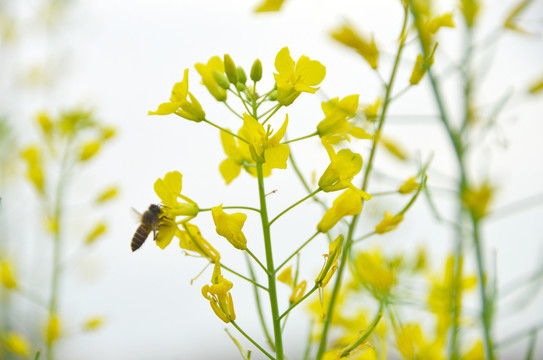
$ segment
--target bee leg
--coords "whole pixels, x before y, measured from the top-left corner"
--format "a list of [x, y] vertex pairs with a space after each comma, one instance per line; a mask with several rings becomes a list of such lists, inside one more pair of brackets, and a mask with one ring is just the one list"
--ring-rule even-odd
[[157, 233], [155, 229], [153, 229], [153, 240], [156, 241], [157, 235]]

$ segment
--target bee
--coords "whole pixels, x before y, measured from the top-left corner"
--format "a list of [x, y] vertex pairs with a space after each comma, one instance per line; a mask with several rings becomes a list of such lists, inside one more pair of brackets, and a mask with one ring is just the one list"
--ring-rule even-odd
[[148, 209], [142, 214], [140, 214], [140, 221], [141, 223], [134, 234], [131, 243], [131, 247], [132, 251], [135, 251], [141, 247], [148, 237], [151, 231], [153, 232], [153, 240], [156, 240], [157, 232], [161, 218], [162, 210], [160, 206], [153, 204], [151, 204]]

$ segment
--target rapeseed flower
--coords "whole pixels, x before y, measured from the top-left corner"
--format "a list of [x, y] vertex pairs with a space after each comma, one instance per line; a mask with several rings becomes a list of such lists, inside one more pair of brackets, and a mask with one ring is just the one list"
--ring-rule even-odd
[[349, 25], [345, 24], [331, 33], [332, 38], [341, 43], [353, 49], [364, 58], [373, 69], [378, 69], [379, 52], [373, 37], [372, 37], [370, 41], [355, 32], [355, 30]]
[[232, 295], [228, 292], [232, 289], [233, 285], [230, 281], [222, 277], [220, 270], [220, 265], [217, 261], [215, 264], [211, 282], [211, 285], [205, 285], [202, 289], [202, 294], [206, 299], [210, 301], [210, 304], [215, 314], [223, 321], [227, 323], [236, 319], [232, 297]]
[[465, 189], [462, 193], [462, 200], [465, 206], [469, 209], [475, 219], [480, 219], [489, 214], [489, 208], [494, 196], [494, 189], [487, 182], [479, 187], [469, 187]]
[[218, 101], [225, 101], [227, 98], [227, 93], [225, 89], [218, 84], [213, 74], [215, 71], [223, 75], [225, 71], [225, 67], [223, 61], [217, 56], [213, 56], [215, 57], [210, 58], [207, 64], [198, 63], [194, 66], [202, 78], [202, 83], [207, 89], [214, 98]]
[[392, 289], [397, 283], [397, 276], [392, 265], [386, 261], [383, 257], [380, 250], [376, 250], [372, 252], [362, 252], [356, 255], [354, 263], [354, 269], [359, 281], [363, 286], [368, 288], [376, 297], [385, 297], [389, 295]]
[[419, 187], [419, 183], [416, 181], [415, 177], [411, 177], [408, 179], [399, 187], [398, 192], [401, 194], [408, 194], [414, 191]]
[[314, 93], [319, 89], [314, 87], [320, 84], [324, 79], [326, 72], [326, 68], [319, 62], [315, 60], [311, 60], [306, 56], [301, 56], [295, 64], [290, 54], [288, 47], [284, 47], [277, 55], [275, 61], [275, 67], [278, 73], [274, 73], [275, 80], [277, 85], [277, 100], [281, 105], [286, 106], [290, 105], [303, 92]]
[[48, 323], [46, 327], [45, 335], [47, 343], [52, 343], [56, 341], [61, 335], [61, 322], [58, 316], [54, 314], [49, 315], [49, 319]]
[[244, 123], [239, 132], [241, 137], [248, 141], [249, 150], [253, 160], [257, 163], [264, 164], [263, 168], [270, 170], [274, 168], [285, 169], [289, 153], [289, 149], [288, 145], [279, 143], [285, 134], [288, 123], [288, 114], [283, 124], [279, 130], [272, 136], [273, 131], [265, 131], [264, 126], [251, 116], [246, 113], [244, 115]]
[[204, 239], [198, 227], [195, 225], [188, 223], [183, 224], [184, 231], [180, 231], [175, 234], [180, 239], [179, 244], [181, 248], [186, 250], [195, 252], [208, 259], [214, 263], [220, 259], [220, 255], [218, 251], [211, 246], [211, 244]]
[[358, 101], [359, 95], [351, 95], [342, 99], [334, 98], [321, 104], [325, 117], [317, 126], [317, 134], [328, 143], [332, 144], [336, 144], [343, 140], [350, 141], [350, 135], [360, 139], [371, 139], [372, 136], [349, 120], [355, 116], [358, 108]]
[[[183, 79], [182, 81], [175, 84], [172, 90], [170, 102], [160, 104], [157, 110], [148, 112], [149, 115], [162, 115], [175, 114], [189, 120], [197, 122], [205, 120], [205, 113], [197, 100], [188, 90], [189, 83], [188, 82], [188, 69], [185, 69]], [[190, 99], [190, 101], [187, 100], [187, 95]]]
[[383, 234], [387, 232], [389, 232], [396, 229], [399, 224], [403, 219], [403, 214], [399, 213], [400, 214], [393, 215], [389, 211], [385, 211], [384, 218], [375, 228], [375, 232], [378, 234]]
[[11, 263], [10, 262], [6, 260], [2, 260], [0, 263], [0, 282], [5, 288], [10, 289], [16, 289], [17, 287], [17, 281], [13, 271], [13, 267]]
[[328, 192], [336, 191], [349, 188], [358, 194], [367, 201], [371, 199], [371, 196], [367, 193], [355, 187], [351, 181], [361, 170], [363, 161], [361, 155], [353, 152], [348, 149], [342, 149], [337, 154], [331, 145], [323, 141], [323, 144], [330, 158], [331, 162], [319, 180], [318, 185], [323, 191]]
[[245, 250], [247, 247], [247, 240], [244, 234], [241, 230], [247, 218], [247, 215], [242, 213], [226, 214], [222, 209], [222, 205], [212, 208], [212, 215], [216, 228], [216, 232], [227, 239], [234, 247], [240, 250]]
[[328, 232], [333, 227], [344, 217], [346, 216], [359, 214], [362, 210], [362, 200], [358, 192], [351, 189], [348, 189], [340, 195], [334, 201], [332, 206], [325, 213], [323, 217], [317, 226], [317, 230], [324, 233]]
[[397, 334], [396, 338], [398, 349], [403, 357], [410, 360], [436, 360], [445, 359], [443, 352], [443, 347], [441, 342], [439, 339], [431, 340], [425, 338], [419, 325], [415, 323], [408, 323], [401, 328]]
[[262, 3], [255, 8], [254, 12], [258, 13], [261, 12], [268, 12], [279, 11], [281, 8], [284, 2], [284, 0], [263, 0]]
[[314, 282], [321, 287], [325, 287], [337, 269], [338, 265], [338, 260], [341, 253], [344, 239], [343, 235], [339, 235], [335, 240], [330, 243], [329, 248], [329, 253], [325, 255], [326, 261], [320, 273]]
[[28, 179], [34, 186], [40, 194], [44, 194], [45, 188], [45, 183], [44, 176], [42, 155], [40, 149], [36, 146], [29, 146], [22, 151], [22, 157], [26, 160], [27, 164], [27, 169], [26, 176]]
[[11, 331], [10, 330], [4, 340], [4, 343], [7, 349], [11, 352], [22, 357], [28, 357], [30, 354], [30, 350], [31, 346], [29, 342], [26, 337], [19, 333]]

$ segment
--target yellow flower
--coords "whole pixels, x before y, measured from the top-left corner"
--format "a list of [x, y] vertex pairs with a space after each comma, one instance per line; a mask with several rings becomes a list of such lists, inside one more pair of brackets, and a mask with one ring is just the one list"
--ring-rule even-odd
[[96, 155], [100, 149], [100, 143], [97, 141], [87, 141], [82, 147], [80, 151], [79, 157], [80, 161], [86, 161], [90, 159]]
[[286, 106], [290, 105], [303, 92], [314, 93], [319, 89], [312, 87], [319, 85], [324, 79], [326, 73], [326, 69], [319, 61], [311, 60], [306, 56], [301, 56], [295, 64], [290, 54], [288, 47], [284, 47], [277, 55], [275, 61], [275, 67], [278, 73], [274, 73], [275, 80], [277, 85], [277, 99], [280, 104]]
[[5, 288], [10, 289], [16, 289], [17, 287], [17, 281], [12, 268], [12, 264], [6, 260], [2, 260], [0, 263], [0, 281]]
[[[188, 82], [188, 69], [185, 69], [182, 82], [175, 83], [171, 93], [170, 102], [160, 104], [157, 110], [153, 112], [151, 111], [148, 112], [149, 115], [166, 115], [174, 113], [186, 119], [197, 122], [205, 120], [205, 113], [197, 100], [188, 90], [189, 83]], [[190, 101], [186, 100], [189, 95]]]
[[246, 113], [244, 115], [244, 123], [239, 133], [242, 137], [248, 141], [250, 153], [254, 161], [258, 163], [264, 164], [263, 168], [270, 170], [274, 168], [285, 169], [289, 153], [289, 149], [288, 145], [279, 143], [285, 134], [288, 123], [288, 114], [283, 124], [276, 134], [272, 136], [273, 131], [265, 131], [264, 126], [251, 116]]
[[[446, 334], [452, 323], [452, 316], [451, 309], [455, 308], [460, 309], [462, 305], [462, 296], [454, 296], [456, 291], [454, 285], [454, 260], [453, 256], [449, 256], [447, 260], [442, 274], [432, 277], [430, 281], [431, 285], [430, 291], [428, 297], [428, 304], [430, 310], [437, 318], [436, 332], [440, 334]], [[466, 292], [474, 289], [477, 282], [476, 276], [463, 276], [460, 282], [460, 295]], [[460, 259], [459, 269], [463, 269], [463, 258]]]
[[392, 230], [396, 229], [399, 224], [403, 219], [403, 214], [397, 214], [393, 216], [391, 212], [385, 211], [384, 218], [375, 228], [375, 232], [378, 234], [381, 234], [392, 231]]
[[373, 137], [360, 127], [356, 126], [353, 122], [348, 121], [355, 116], [358, 108], [358, 101], [359, 95], [351, 95], [339, 100], [339, 98], [334, 98], [321, 104], [325, 117], [317, 126], [318, 135], [330, 144], [336, 144], [341, 141], [344, 140], [350, 141], [350, 135], [360, 139], [370, 139]]
[[[435, 40], [434, 42], [435, 34], [443, 27], [447, 27], [454, 28], [455, 26], [452, 15], [451, 13], [447, 13], [437, 16], [433, 16], [429, 8], [425, 8], [423, 12], [421, 8], [417, 10], [418, 16], [416, 25], [419, 33], [424, 51], [424, 53], [429, 54], [431, 50], [435, 45]], [[416, 8], [421, 7], [419, 3]], [[464, 2], [466, 1], [462, 0], [460, 1]]]
[[98, 238], [105, 234], [106, 230], [107, 232], [107, 227], [106, 223], [102, 222], [98, 222], [94, 227], [89, 233], [86, 237], [85, 242], [86, 245], [90, 245], [95, 242]]
[[330, 243], [329, 248], [329, 253], [323, 256], [327, 259], [326, 260], [325, 265], [318, 276], [315, 281], [317, 285], [321, 287], [325, 287], [337, 269], [338, 265], [338, 259], [342, 251], [343, 242], [344, 238], [343, 235], [339, 235], [335, 240]]
[[22, 357], [26, 357], [30, 355], [30, 350], [31, 346], [28, 340], [21, 334], [9, 330], [7, 337], [4, 339], [4, 343], [7, 349], [11, 352]]
[[379, 143], [384, 146], [387, 151], [392, 155], [398, 159], [404, 161], [408, 160], [409, 156], [406, 151], [399, 143], [394, 140], [394, 139], [383, 136], [381, 136], [379, 140]]
[[400, 329], [396, 337], [398, 349], [404, 358], [411, 360], [438, 360], [445, 359], [443, 352], [443, 347], [439, 340], [428, 341], [423, 335], [419, 325], [412, 323], [408, 323]]
[[234, 247], [241, 250], [245, 250], [246, 248], [247, 241], [245, 236], [241, 230], [247, 218], [247, 215], [242, 213], [226, 214], [222, 209], [222, 205], [212, 208], [212, 215], [216, 228], [216, 232], [227, 239]]
[[433, 65], [434, 59], [434, 54], [437, 47], [436, 45], [431, 53], [425, 60], [421, 54], [418, 55], [409, 81], [411, 85], [417, 85], [423, 77], [427, 70]]
[[416, 177], [411, 177], [408, 179], [399, 187], [398, 192], [401, 194], [408, 194], [412, 192], [418, 188], [419, 186], [419, 182], [418, 184], [415, 178]]
[[362, 112], [365, 116], [367, 121], [374, 122], [376, 121], [379, 114], [379, 110], [381, 106], [381, 98], [379, 97], [373, 104], [369, 104], [362, 107]]
[[348, 149], [342, 149], [336, 154], [332, 146], [323, 141], [323, 144], [330, 158], [331, 162], [320, 178], [318, 184], [321, 189], [326, 192], [336, 191], [348, 188], [358, 193], [363, 198], [366, 200], [370, 200], [371, 196], [365, 192], [355, 187], [351, 182], [355, 175], [359, 173], [362, 167], [362, 158], [360, 154], [354, 153]]
[[391, 290], [397, 283], [397, 277], [392, 264], [389, 264], [383, 257], [380, 250], [376, 249], [376, 251], [360, 253], [355, 256], [354, 267], [359, 280], [363, 286], [369, 288], [375, 295], [382, 296], [387, 296]]
[[52, 135], [52, 133], [54, 125], [49, 115], [45, 112], [39, 112], [36, 117], [36, 119], [44, 135], [48, 138]]
[[479, 340], [474, 343], [472, 348], [467, 351], [466, 353], [461, 356], [461, 360], [485, 360], [484, 346], [481, 340]]
[[56, 315], [50, 315], [48, 325], [47, 323], [46, 332], [46, 340], [48, 344], [52, 343], [57, 340], [60, 336], [61, 332], [61, 323], [59, 317]]
[[289, 286], [292, 286], [293, 281], [292, 276], [292, 266], [290, 266], [286, 268], [277, 276], [277, 280]]
[[494, 188], [487, 183], [485, 183], [478, 188], [474, 187], [469, 187], [465, 189], [462, 194], [462, 200], [465, 206], [469, 209], [473, 216], [477, 219], [481, 219], [488, 214], [490, 205], [493, 199], [494, 193]]
[[534, 95], [543, 91], [543, 77], [541, 77], [531, 84], [528, 90], [529, 93]]
[[116, 186], [112, 186], [110, 187], [109, 187], [103, 191], [96, 197], [95, 201], [97, 204], [101, 204], [110, 200], [118, 196], [119, 191], [117, 187]]
[[534, 0], [521, 0], [516, 5], [511, 11], [507, 17], [504, 23], [504, 27], [511, 30], [524, 34], [528, 34], [529, 32], [521, 28], [517, 24], [517, 18]]
[[198, 63], [194, 66], [202, 78], [202, 84], [206, 86], [211, 95], [218, 101], [225, 101], [227, 98], [227, 94], [226, 90], [219, 85], [213, 75], [214, 70], [224, 75], [225, 69], [224, 64], [222, 60], [217, 56], [213, 56], [215, 57], [210, 58], [207, 64]]
[[26, 176], [35, 187], [39, 193], [43, 194], [45, 189], [44, 186], [44, 178], [42, 160], [41, 153], [37, 146], [30, 146], [22, 151], [22, 157], [26, 160], [27, 164], [27, 169]]
[[474, 25], [475, 21], [480, 9], [480, 4], [479, 0], [461, 0], [460, 3], [460, 8], [463, 15], [465, 19], [467, 26], [470, 28]]
[[[163, 179], [160, 178], [155, 181], [154, 190], [161, 200], [163, 205], [167, 208], [168, 213], [174, 217], [181, 216], [186, 216], [190, 218], [195, 217], [199, 211], [197, 204], [189, 198], [181, 194], [182, 186], [182, 173], [176, 171], [166, 173]], [[185, 201], [184, 203], [178, 201], [179, 198]]]
[[204, 257], [209, 259], [213, 263], [217, 262], [220, 258], [219, 252], [210, 245], [203, 237], [198, 227], [194, 225], [189, 223], [184, 223], [183, 227], [186, 231], [180, 231], [175, 234], [180, 239], [179, 246], [183, 249], [194, 252], [198, 253]]
[[331, 33], [332, 37], [337, 41], [353, 49], [363, 57], [373, 69], [378, 69], [379, 52], [373, 38], [369, 41], [363, 37], [357, 34], [351, 26], [345, 24]]
[[254, 12], [258, 13], [259, 12], [266, 12], [279, 11], [281, 8], [284, 2], [284, 0], [265, 0], [256, 8], [255, 8]]
[[293, 288], [291, 296], [289, 298], [289, 302], [292, 304], [298, 302], [303, 296], [305, 292], [307, 286], [307, 282], [304, 280], [298, 284], [294, 287]]
[[323, 217], [317, 226], [317, 230], [324, 233], [328, 232], [333, 227], [345, 216], [356, 215], [362, 211], [362, 200], [358, 192], [351, 189], [347, 189], [334, 201], [332, 207], [326, 211]]
[[94, 331], [98, 329], [104, 325], [104, 318], [99, 316], [95, 316], [86, 320], [82, 326], [84, 331]]
[[227, 323], [236, 319], [232, 297], [229, 292], [233, 285], [231, 282], [222, 277], [220, 270], [220, 265], [217, 261], [215, 265], [212, 277], [211, 285], [205, 285], [202, 289], [202, 295], [210, 301], [210, 305], [217, 316], [223, 321]]

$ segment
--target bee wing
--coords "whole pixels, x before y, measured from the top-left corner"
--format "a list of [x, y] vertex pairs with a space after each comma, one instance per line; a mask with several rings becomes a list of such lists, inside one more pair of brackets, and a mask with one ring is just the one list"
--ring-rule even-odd
[[141, 222], [142, 217], [143, 215], [134, 208], [132, 206], [132, 212], [133, 216], [136, 221], [137, 222]]

